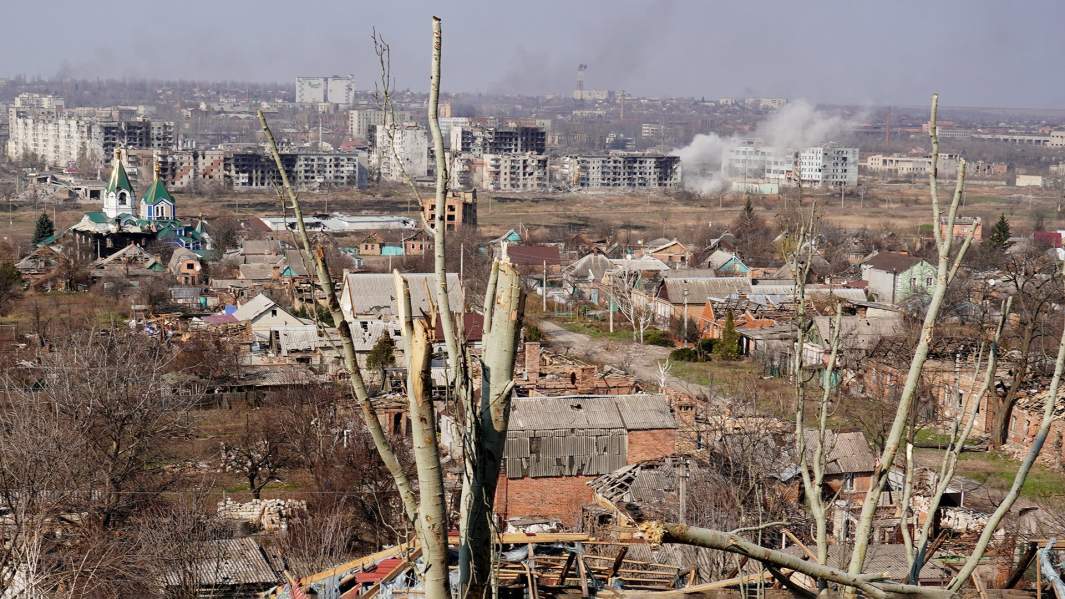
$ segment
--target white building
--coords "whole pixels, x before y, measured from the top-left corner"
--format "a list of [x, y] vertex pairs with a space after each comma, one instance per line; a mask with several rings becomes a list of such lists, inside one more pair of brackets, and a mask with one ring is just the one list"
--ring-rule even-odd
[[[926, 155], [922, 156], [916, 156], [901, 154], [873, 154], [866, 159], [865, 168], [871, 173], [879, 173], [903, 177], [910, 176], [927, 176], [931, 168], [931, 157]], [[938, 169], [941, 176], [952, 176], [956, 173], [960, 158], [958, 154], [940, 154]]]
[[546, 155], [529, 152], [520, 154], [485, 154], [481, 162], [481, 173], [480, 177], [481, 187], [486, 190], [493, 191], [523, 192], [530, 191], [545, 191], [548, 187], [548, 159]]
[[[355, 109], [349, 112], [349, 133], [353, 138], [370, 141], [375, 126], [388, 124], [392, 120], [386, 116], [386, 111], [374, 108]], [[394, 111], [395, 119], [399, 123], [405, 123], [411, 121], [411, 114], [405, 111]]]
[[172, 149], [177, 143], [174, 124], [170, 122], [154, 122], [144, 117], [140, 111], [121, 108], [81, 108], [67, 109], [62, 98], [35, 94], [21, 94], [8, 110], [9, 136], [6, 149], [7, 156], [13, 160], [32, 156], [42, 160], [49, 166], [65, 166], [83, 159], [98, 163], [112, 154], [116, 148], [133, 149]]
[[355, 87], [353, 75], [343, 76], [334, 75], [325, 77], [296, 77], [296, 102], [300, 104], [332, 104], [346, 106], [354, 104]]
[[856, 186], [858, 178], [858, 149], [851, 147], [840, 147], [832, 145], [811, 147], [800, 152], [800, 175], [803, 182], [812, 184], [816, 186]]
[[429, 136], [425, 128], [412, 124], [403, 124], [390, 130], [384, 125], [376, 125], [374, 136], [376, 140], [371, 160], [380, 178], [389, 181], [403, 181], [408, 177], [415, 179], [429, 176], [431, 172], [429, 156]]

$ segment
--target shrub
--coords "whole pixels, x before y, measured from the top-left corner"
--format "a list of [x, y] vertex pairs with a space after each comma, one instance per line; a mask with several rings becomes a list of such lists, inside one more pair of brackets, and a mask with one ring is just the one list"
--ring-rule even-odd
[[703, 357], [701, 356], [699, 352], [692, 348], [679, 348], [671, 351], [669, 358], [671, 361], [692, 362], [697, 362], [704, 361]]
[[653, 345], [665, 347], [671, 347], [674, 345], [672, 337], [668, 331], [654, 328], [651, 328], [644, 332], [644, 344], [649, 345]]
[[542, 340], [543, 334], [540, 328], [536, 325], [531, 323], [524, 326], [525, 340], [528, 342], [538, 342]]

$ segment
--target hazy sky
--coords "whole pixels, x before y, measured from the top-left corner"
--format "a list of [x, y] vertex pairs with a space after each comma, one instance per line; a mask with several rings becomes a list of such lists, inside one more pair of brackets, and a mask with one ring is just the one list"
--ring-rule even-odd
[[1059, 74], [1065, 53], [1065, 3], [1058, 0], [991, 1], [977, 0], [821, 0], [794, 2], [672, 0], [535, 0], [370, 1], [358, 0], [176, 0], [135, 3], [106, 0], [55, 0], [5, 3], [3, 33], [0, 37], [0, 75], [68, 75], [80, 77], [141, 77], [288, 81], [298, 74], [353, 73], [361, 90], [371, 85], [377, 71], [368, 36], [375, 26], [393, 45], [393, 70], [400, 87], [427, 87], [431, 14], [444, 18], [444, 91], [547, 93], [573, 89], [577, 63], [587, 63], [586, 87], [620, 89], [641, 95], [804, 97], [816, 102], [924, 104], [931, 91], [941, 91], [945, 105], [1065, 107], [1065, 79]]

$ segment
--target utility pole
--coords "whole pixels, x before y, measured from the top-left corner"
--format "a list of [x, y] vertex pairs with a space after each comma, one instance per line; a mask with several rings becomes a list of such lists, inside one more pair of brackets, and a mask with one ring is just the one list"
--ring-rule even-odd
[[460, 285], [464, 279], [464, 243], [460, 243], [460, 270], [459, 274], [460, 278]]
[[608, 312], [609, 330], [610, 334], [614, 332], [614, 319], [613, 315], [614, 309], [614, 302], [612, 296], [608, 296]]
[[687, 458], [682, 458], [678, 474], [679, 516], [679, 521], [682, 525], [687, 523], [686, 517], [687, 505], [687, 480], [689, 476]]
[[683, 291], [684, 302], [683, 313], [683, 326], [681, 335], [685, 348], [688, 342], [687, 338], [688, 334], [688, 301], [689, 290], [687, 284], [686, 284]]
[[542, 309], [546, 314], [547, 306], [547, 270], [546, 259], [543, 262], [543, 277], [542, 300]]

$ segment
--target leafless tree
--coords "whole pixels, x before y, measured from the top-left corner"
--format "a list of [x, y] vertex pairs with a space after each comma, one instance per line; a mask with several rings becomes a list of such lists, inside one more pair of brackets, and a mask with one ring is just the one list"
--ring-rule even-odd
[[249, 415], [238, 438], [231, 442], [223, 441], [221, 448], [221, 463], [226, 470], [238, 473], [245, 478], [250, 491], [255, 499], [261, 499], [262, 492], [271, 482], [282, 482], [281, 474], [295, 462], [292, 452], [275, 421], [267, 417], [257, 417], [253, 420]]
[[640, 275], [639, 271], [623, 268], [609, 273], [609, 279], [606, 285], [606, 292], [611, 303], [610, 310], [615, 308], [618, 312], [632, 327], [633, 340], [643, 344], [646, 330], [652, 326], [655, 320], [655, 314], [650, 304], [651, 300], [638, 286]]

